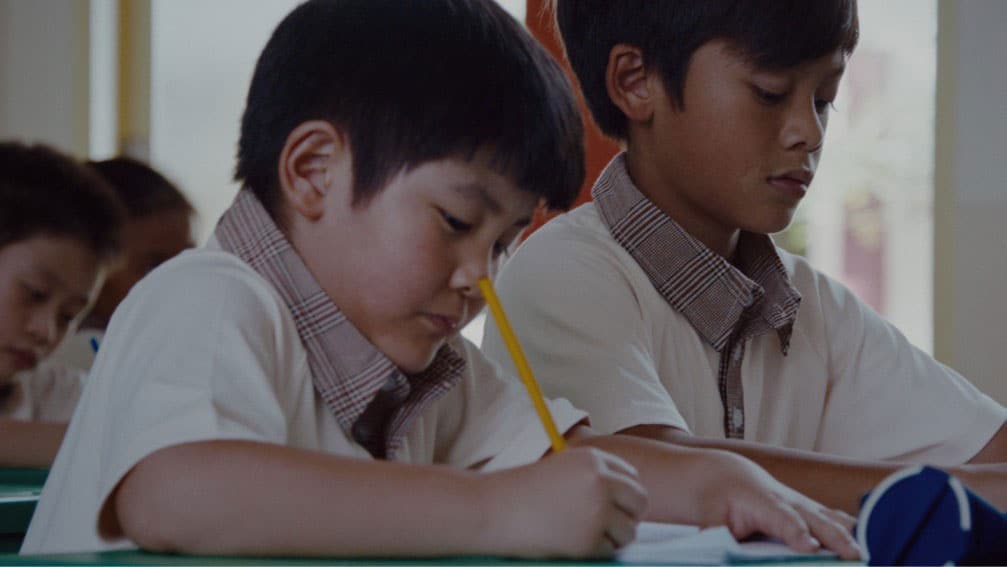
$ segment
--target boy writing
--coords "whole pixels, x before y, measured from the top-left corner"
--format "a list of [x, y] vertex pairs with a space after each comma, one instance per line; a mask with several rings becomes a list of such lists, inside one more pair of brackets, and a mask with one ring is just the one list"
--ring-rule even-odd
[[118, 255], [122, 207], [100, 177], [70, 157], [44, 146], [28, 146], [15, 142], [1, 142], [0, 147], [0, 465], [45, 467], [52, 463], [81, 391], [81, 376], [76, 371], [33, 373], [38, 365], [80, 321], [96, 297], [108, 267]]
[[[590, 412], [594, 428], [686, 446], [727, 449], [752, 458], [785, 483], [832, 506], [854, 511], [859, 497], [903, 463], [922, 462], [944, 465], [1000, 507], [1007, 505], [1005, 465], [978, 464], [1007, 462], [1006, 409], [915, 347], [841, 285], [814, 270], [804, 260], [776, 248], [768, 234], [785, 229], [812, 180], [821, 154], [829, 110], [859, 31], [855, 0], [759, 3], [730, 0], [679, 2], [558, 0], [556, 15], [565, 50], [596, 122], [607, 135], [622, 141], [625, 151], [611, 162], [593, 188], [594, 201], [557, 219], [532, 236], [503, 269], [496, 285], [547, 394], [566, 397]], [[509, 365], [498, 334], [489, 327], [484, 345], [489, 358]]]
[[556, 63], [493, 1], [313, 0], [298, 7], [278, 26], [257, 62], [242, 122], [236, 175], [245, 184], [205, 249], [180, 254], [139, 283], [112, 318], [81, 404], [58, 456], [22, 548], [23, 553], [95, 550], [137, 545], [154, 550], [212, 554], [381, 555], [495, 554], [533, 556], [602, 556], [631, 540], [639, 518], [730, 526], [739, 537], [762, 530], [805, 550], [822, 543], [851, 558], [857, 555], [848, 531], [851, 519], [785, 488], [752, 463], [723, 452], [682, 449], [651, 441], [593, 436], [581, 423], [586, 416], [561, 399], [550, 403], [560, 429], [583, 446], [534, 462], [548, 450], [548, 440], [520, 386], [504, 380], [457, 332], [482, 306], [476, 285], [527, 223], [539, 201], [562, 207], [572, 200], [583, 175], [580, 125], [571, 94]]

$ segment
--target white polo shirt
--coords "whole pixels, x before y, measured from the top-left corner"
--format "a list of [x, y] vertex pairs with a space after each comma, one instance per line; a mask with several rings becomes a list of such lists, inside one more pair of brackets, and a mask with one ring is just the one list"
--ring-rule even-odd
[[93, 364], [97, 348], [103, 340], [104, 331], [96, 328], [83, 328], [67, 336], [47, 359], [55, 364], [71, 368], [75, 368], [87, 373]]
[[[212, 440], [252, 440], [370, 460], [370, 454], [347, 435], [315, 391], [305, 351], [292, 318], [274, 287], [238, 258], [220, 250], [211, 242], [206, 249], [188, 251], [161, 266], [132, 290], [113, 317], [63, 445], [55, 461], [21, 550], [24, 554], [94, 551], [133, 547], [131, 540], [106, 538], [99, 533], [98, 514], [114, 487], [137, 462], [159, 449], [183, 443]], [[535, 461], [549, 449], [549, 441], [526, 394], [515, 381], [498, 379], [497, 370], [469, 343], [459, 339], [451, 345], [467, 359], [463, 381], [420, 412], [396, 454], [398, 460], [416, 463], [442, 463], [467, 468], [491, 458], [482, 470], [514, 466]], [[562, 399], [549, 404], [563, 432], [586, 417]]]
[[[547, 396], [563, 396], [590, 413], [593, 428], [605, 434], [644, 424], [667, 425], [708, 437], [725, 438], [724, 401], [718, 376], [725, 360], [679, 310], [673, 307], [631, 253], [617, 241], [595, 203], [589, 203], [556, 218], [532, 235], [503, 267], [496, 284], [502, 302]], [[948, 465], [965, 463], [985, 445], [1007, 419], [1007, 410], [959, 375], [909, 343], [897, 329], [874, 312], [844, 286], [816, 271], [802, 258], [777, 250], [780, 264], [801, 297], [790, 334], [767, 332], [745, 340], [742, 348], [729, 352], [738, 357], [743, 394], [744, 440], [871, 460], [897, 459]], [[482, 347], [490, 359], [509, 366], [509, 356], [496, 329], [487, 325]], [[628, 192], [635, 191], [618, 157], [598, 181]], [[667, 275], [689, 290], [701, 290], [710, 283], [696, 280], [697, 266], [691, 265]], [[638, 199], [627, 199], [627, 219], [640, 219], [650, 214]], [[630, 222], [625, 228], [643, 240], [654, 227]], [[729, 296], [706, 303], [705, 311], [730, 302]], [[667, 252], [656, 245], [645, 252], [651, 258]]]
[[0, 416], [23, 421], [35, 421], [55, 423], [66, 423], [70, 420], [80, 397], [86, 372], [44, 360], [36, 368], [16, 374], [13, 379], [14, 389], [8, 398], [0, 401]]

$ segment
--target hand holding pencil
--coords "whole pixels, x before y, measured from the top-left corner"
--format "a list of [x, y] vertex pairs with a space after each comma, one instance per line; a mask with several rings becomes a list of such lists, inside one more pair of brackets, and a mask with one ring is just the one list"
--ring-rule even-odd
[[[551, 442], [553, 452], [564, 454], [532, 467], [522, 467], [504, 472], [513, 487], [501, 508], [508, 508], [525, 517], [519, 520], [511, 519], [505, 524], [522, 526], [524, 533], [540, 537], [542, 548], [533, 548], [531, 555], [579, 557], [607, 557], [634, 539], [636, 526], [647, 508], [647, 496], [634, 467], [618, 456], [593, 448], [578, 448], [564, 452], [566, 444], [554, 421], [535, 378], [490, 281], [483, 277], [478, 284], [513, 360], [516, 368]], [[532, 509], [512, 506], [548, 484], [552, 486], [548, 499], [532, 498]], [[555, 484], [556, 477], [562, 477], [562, 483]]]

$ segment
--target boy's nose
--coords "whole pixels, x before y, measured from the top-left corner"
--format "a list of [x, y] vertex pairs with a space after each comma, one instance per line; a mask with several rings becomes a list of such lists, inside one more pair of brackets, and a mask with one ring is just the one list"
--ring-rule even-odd
[[39, 311], [33, 315], [29, 322], [28, 331], [31, 336], [36, 343], [43, 346], [49, 346], [55, 343], [59, 336], [59, 324], [57, 315], [43, 311]]
[[478, 285], [479, 278], [488, 277], [489, 268], [487, 260], [474, 260], [460, 264], [455, 270], [452, 276], [451, 287], [458, 290], [467, 298], [476, 298], [481, 296]]
[[788, 149], [803, 149], [810, 153], [817, 152], [821, 147], [824, 140], [825, 126], [823, 118], [816, 109], [813, 100], [810, 105], [796, 104], [794, 110], [789, 115], [789, 119], [783, 131], [783, 145]]

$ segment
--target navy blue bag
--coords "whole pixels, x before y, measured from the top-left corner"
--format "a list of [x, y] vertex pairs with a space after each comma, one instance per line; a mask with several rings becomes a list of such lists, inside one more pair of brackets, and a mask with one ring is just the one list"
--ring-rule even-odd
[[962, 485], [958, 479], [941, 470], [923, 466], [904, 469], [889, 476], [862, 499], [856, 530], [856, 537], [869, 565], [1007, 564], [1007, 517]]

